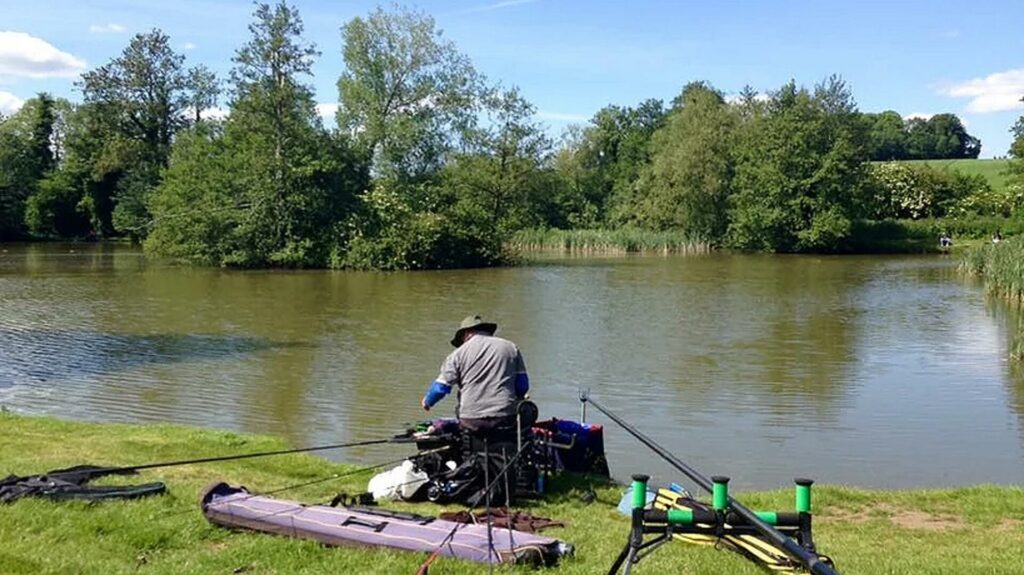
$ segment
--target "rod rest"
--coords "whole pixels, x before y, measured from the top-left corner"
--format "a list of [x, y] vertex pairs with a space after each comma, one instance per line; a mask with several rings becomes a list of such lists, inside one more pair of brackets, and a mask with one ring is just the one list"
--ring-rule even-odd
[[[653, 509], [644, 511], [644, 523], [679, 525], [690, 525], [697, 524], [718, 525], [719, 517], [717, 513], [711, 510], [698, 509], [694, 510], [681, 510], [677, 509], [665, 510]], [[778, 527], [799, 527], [803, 524], [801, 514], [796, 512], [756, 512], [759, 518], [769, 524]], [[736, 513], [731, 512], [724, 514], [724, 523], [734, 527], [749, 526], [748, 522]]]

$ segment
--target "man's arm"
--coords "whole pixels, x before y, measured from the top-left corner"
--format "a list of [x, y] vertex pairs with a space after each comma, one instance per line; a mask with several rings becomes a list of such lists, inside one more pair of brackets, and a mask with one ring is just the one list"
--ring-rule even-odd
[[451, 389], [450, 385], [440, 380], [435, 380], [432, 383], [421, 403], [424, 409], [428, 411], [432, 407], [450, 393]]
[[517, 398], [524, 398], [529, 390], [529, 379], [526, 370], [525, 361], [524, 361], [520, 352], [517, 347], [515, 362], [516, 369], [515, 392]]
[[525, 397], [529, 390], [529, 379], [527, 373], [521, 372], [516, 375], [515, 384], [515, 395], [520, 399]]

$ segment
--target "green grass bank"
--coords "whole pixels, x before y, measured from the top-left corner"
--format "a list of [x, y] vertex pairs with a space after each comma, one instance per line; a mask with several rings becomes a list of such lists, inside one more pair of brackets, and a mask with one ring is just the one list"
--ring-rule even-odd
[[1005, 191], [1009, 184], [1008, 178], [1005, 173], [1011, 161], [1007, 159], [949, 159], [945, 160], [906, 160], [899, 162], [911, 165], [926, 165], [932, 168], [958, 171], [966, 175], [980, 175], [986, 178], [994, 191], [999, 192]]
[[[130, 482], [166, 480], [170, 493], [149, 499], [91, 504], [27, 499], [0, 508], [0, 574], [76, 574], [281, 573], [326, 574], [330, 573], [413, 574], [424, 559], [423, 555], [387, 550], [323, 547], [315, 543], [224, 529], [210, 525], [200, 514], [197, 502], [201, 488], [218, 479], [243, 484], [256, 491], [266, 491], [354, 469], [305, 454], [150, 470]], [[834, 557], [843, 574], [883, 574], [1024, 573], [1020, 543], [1024, 535], [1024, 488], [980, 486], [957, 489], [882, 491], [820, 485], [815, 492], [815, 535], [822, 551]], [[288, 446], [272, 438], [168, 425], [92, 424], [0, 413], [0, 476], [38, 472], [79, 463], [118, 465], [279, 449]], [[598, 486], [598, 500], [588, 505], [581, 502], [582, 479], [575, 486], [561, 481], [548, 500], [528, 506], [532, 513], [565, 521], [567, 527], [544, 532], [577, 545], [577, 555], [547, 573], [588, 574], [605, 572], [625, 539], [629, 522], [615, 511], [621, 488]], [[726, 575], [762, 573], [759, 569], [730, 553], [672, 542], [635, 568], [637, 575], [667, 573]], [[308, 502], [323, 501], [340, 491], [357, 492], [363, 489], [369, 473], [291, 491], [281, 496]], [[769, 492], [737, 494], [752, 508], [790, 509], [793, 497], [789, 488]], [[443, 558], [430, 569], [434, 575], [487, 573], [487, 566]], [[401, 506], [431, 515], [441, 510], [430, 504]], [[498, 573], [527, 569], [498, 568]]]

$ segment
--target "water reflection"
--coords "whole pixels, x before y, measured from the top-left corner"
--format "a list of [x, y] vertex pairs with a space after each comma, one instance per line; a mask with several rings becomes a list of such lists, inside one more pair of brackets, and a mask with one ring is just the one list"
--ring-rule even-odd
[[[719, 255], [546, 260], [542, 265], [508, 269], [393, 274], [301, 271], [248, 272], [170, 267], [146, 261], [126, 246], [7, 246], [0, 256], [0, 403], [19, 410], [101, 420], [173, 421], [277, 434], [297, 444], [374, 438], [424, 416], [418, 401], [446, 353], [453, 325], [467, 313], [480, 312], [500, 322], [499, 333], [517, 342], [523, 350], [543, 415], [576, 416], [581, 386], [699, 468], [734, 476], [737, 487], [774, 487], [804, 473], [825, 481], [886, 486], [934, 485], [1017, 480], [1024, 472], [1024, 386], [1004, 355], [1020, 313], [985, 301], [981, 288], [958, 281], [949, 260], [934, 257], [846, 258]], [[620, 477], [639, 470], [677, 478], [624, 434], [609, 428], [607, 441], [614, 470]], [[369, 450], [345, 455], [374, 461], [382, 452]], [[430, 415], [452, 414], [450, 399]]]
[[155, 334], [141, 335], [110, 333], [82, 330], [36, 329], [0, 326], [0, 341], [6, 342], [0, 350], [0, 387], [11, 386], [14, 382], [59, 384], [62, 380], [70, 380], [100, 376], [117, 376], [118, 372], [130, 371], [148, 364], [222, 360], [230, 356], [254, 353], [275, 348], [294, 347], [302, 344], [269, 341], [264, 339], [242, 336], [216, 336], [189, 334]]

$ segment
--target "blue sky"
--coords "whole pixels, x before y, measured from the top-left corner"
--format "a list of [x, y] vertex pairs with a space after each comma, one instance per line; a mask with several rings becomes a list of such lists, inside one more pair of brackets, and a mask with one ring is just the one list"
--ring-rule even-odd
[[[732, 1], [436, 0], [404, 3], [432, 14], [441, 28], [489, 79], [520, 87], [555, 134], [570, 122], [583, 122], [605, 104], [633, 105], [646, 98], [671, 99], [688, 80], [706, 80], [725, 93], [736, 93], [747, 83], [759, 90], [773, 90], [791, 79], [809, 86], [836, 72], [850, 82], [861, 111], [895, 110], [903, 115], [956, 112], [983, 144], [983, 157], [1004, 156], [1010, 142], [1009, 128], [1024, 112], [1024, 46], [1019, 25], [1024, 21], [1024, 2], [1019, 0], [941, 1]], [[73, 78], [83, 70], [103, 64], [119, 53], [133, 33], [159, 26], [192, 63], [202, 62], [226, 76], [234, 50], [246, 39], [252, 4], [238, 0], [172, 0], [158, 3], [139, 0], [48, 1], [0, 0], [0, 110], [7, 112], [40, 90], [79, 100]], [[325, 110], [338, 99], [335, 83], [343, 68], [339, 28], [347, 19], [370, 12], [379, 2], [356, 0], [297, 0], [308, 36], [322, 52], [311, 81]]]

